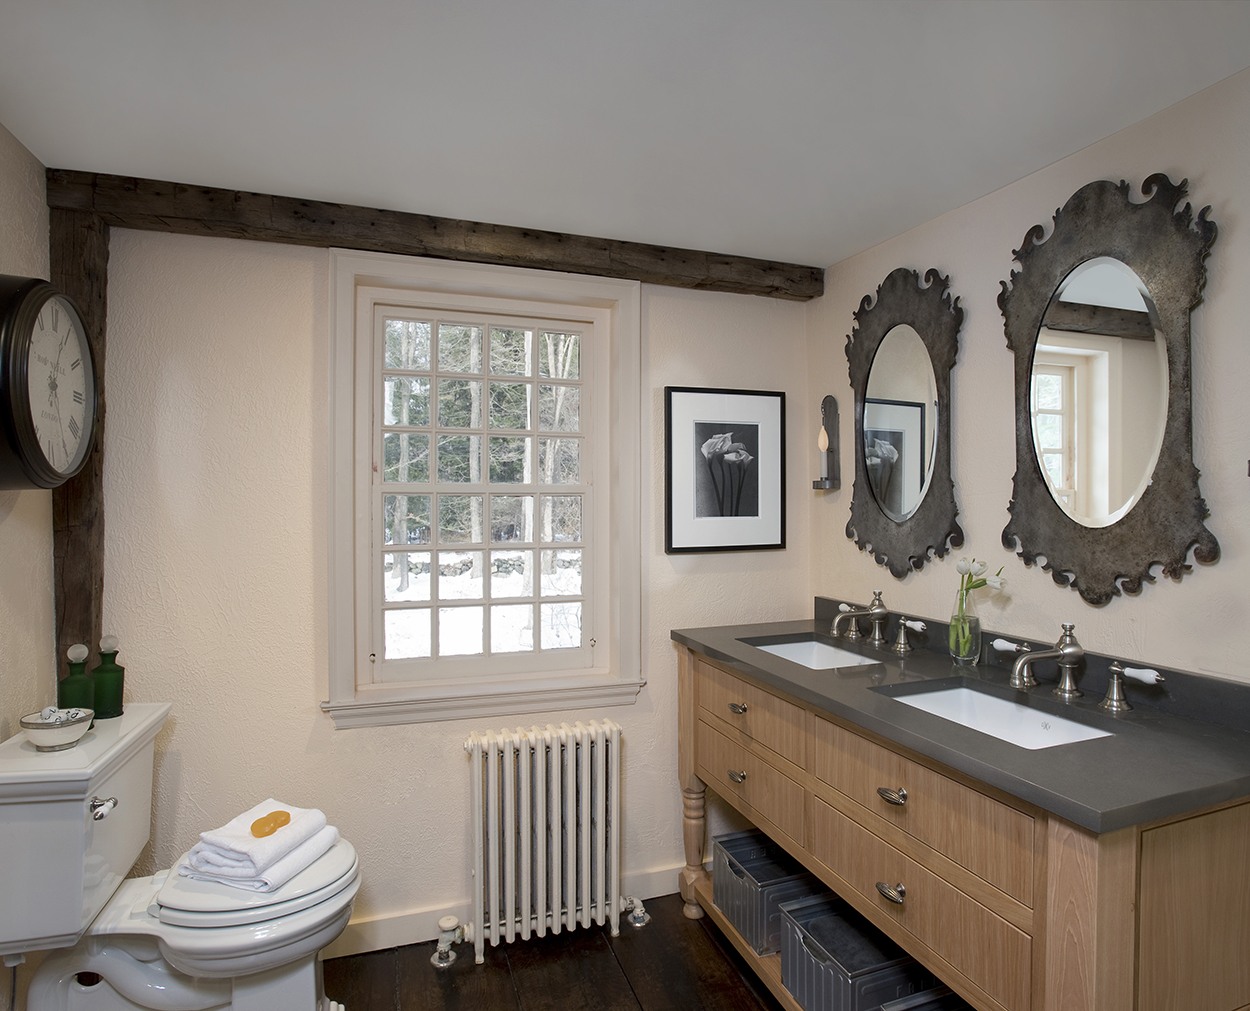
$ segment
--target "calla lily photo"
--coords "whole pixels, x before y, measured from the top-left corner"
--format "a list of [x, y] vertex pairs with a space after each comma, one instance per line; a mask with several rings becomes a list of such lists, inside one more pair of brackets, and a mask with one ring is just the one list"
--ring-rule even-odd
[[784, 547], [784, 393], [758, 391], [666, 387], [666, 552], [754, 549]]

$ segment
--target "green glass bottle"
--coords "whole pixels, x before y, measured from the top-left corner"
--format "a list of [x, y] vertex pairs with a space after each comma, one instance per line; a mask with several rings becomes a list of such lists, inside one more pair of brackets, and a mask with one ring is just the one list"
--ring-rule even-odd
[[85, 666], [89, 651], [85, 645], [79, 643], [71, 646], [67, 651], [69, 674], [59, 682], [57, 688], [57, 707], [63, 709], [79, 708], [94, 709], [94, 682], [90, 674], [86, 673]]
[[94, 683], [95, 714], [97, 719], [107, 719], [119, 717], [123, 714], [123, 696], [125, 668], [117, 663], [118, 641], [115, 636], [107, 635], [101, 638], [100, 647], [101, 661], [91, 672]]

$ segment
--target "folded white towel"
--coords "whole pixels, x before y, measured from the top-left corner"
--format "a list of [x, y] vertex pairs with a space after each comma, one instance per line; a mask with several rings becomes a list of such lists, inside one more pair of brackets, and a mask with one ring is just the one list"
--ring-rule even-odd
[[[203, 872], [254, 879], [323, 829], [327, 821], [325, 814], [317, 809], [301, 809], [269, 799], [239, 815], [220, 828], [201, 833], [200, 842], [193, 846], [188, 856], [192, 867]], [[290, 822], [267, 836], [259, 838], [252, 835], [251, 826], [256, 820], [277, 811], [290, 812]]]
[[339, 840], [339, 832], [336, 827], [327, 825], [261, 873], [253, 876], [244, 877], [233, 874], [196, 870], [186, 858], [178, 864], [178, 874], [196, 880], [207, 881], [253, 891], [275, 891], [327, 852]]

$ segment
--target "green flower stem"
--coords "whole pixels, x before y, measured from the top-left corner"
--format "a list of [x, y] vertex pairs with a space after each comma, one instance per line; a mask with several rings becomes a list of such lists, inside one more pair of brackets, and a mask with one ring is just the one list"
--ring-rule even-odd
[[970, 653], [972, 636], [970, 624], [966, 615], [967, 594], [972, 587], [963, 586], [969, 579], [969, 575], [964, 575], [961, 579], [961, 585], [957, 598], [957, 609], [949, 629], [949, 645], [951, 651], [959, 656], [966, 656]]

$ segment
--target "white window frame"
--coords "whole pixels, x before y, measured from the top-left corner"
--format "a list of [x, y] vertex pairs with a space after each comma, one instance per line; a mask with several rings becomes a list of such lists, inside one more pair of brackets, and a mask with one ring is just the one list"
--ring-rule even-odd
[[[329, 698], [321, 706], [343, 728], [633, 704], [644, 682], [641, 677], [641, 287], [638, 282], [344, 250], [330, 250], [329, 566]], [[498, 671], [474, 676], [463, 662], [434, 661], [426, 678], [404, 681], [382, 681], [370, 659], [373, 597], [360, 569], [369, 564], [369, 534], [374, 519], [367, 505], [373, 454], [370, 410], [374, 377], [374, 307], [381, 305], [433, 306], [448, 311], [506, 312], [594, 326], [596, 347], [588, 350], [599, 369], [586, 394], [608, 433], [611, 454], [600, 454], [595, 471], [594, 553], [598, 556], [590, 594], [599, 616], [590, 665], [574, 670]]]
[[[1032, 375], [1044, 374], [1059, 378], [1062, 389], [1062, 409], [1039, 409], [1031, 396], [1030, 400], [1031, 426], [1034, 433], [1034, 448], [1043, 477], [1051, 487], [1052, 493], [1065, 502], [1069, 509], [1079, 509], [1080, 496], [1084, 493], [1084, 483], [1081, 479], [1077, 454], [1077, 365], [1054, 356], [1056, 360], [1039, 361], [1036, 355]], [[1037, 440], [1037, 418], [1042, 415], [1059, 416], [1061, 426], [1061, 445], [1043, 450]], [[1060, 487], [1054, 487], [1042, 459], [1044, 453], [1056, 455], [1060, 458], [1065, 480]]]

